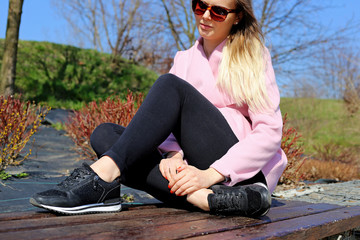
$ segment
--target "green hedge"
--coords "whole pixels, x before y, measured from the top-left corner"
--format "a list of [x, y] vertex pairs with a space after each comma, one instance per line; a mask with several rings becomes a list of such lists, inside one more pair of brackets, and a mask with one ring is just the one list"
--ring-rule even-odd
[[[73, 104], [87, 102], [99, 99], [104, 99], [111, 95], [118, 94], [122, 94], [128, 90], [135, 92], [139, 91], [146, 93], [156, 79], [157, 74], [141, 66], [124, 59], [120, 59], [115, 66], [113, 62], [110, 54], [102, 53], [89, 49], [81, 49], [76, 47], [45, 42], [25, 41], [19, 41], [17, 68], [17, 74], [15, 84], [15, 89], [16, 93], [21, 93], [26, 100], [33, 100], [37, 102], [45, 102], [54, 107], [69, 107], [65, 106], [69, 101]], [[4, 39], [0, 39], [0, 66], [2, 61]]]

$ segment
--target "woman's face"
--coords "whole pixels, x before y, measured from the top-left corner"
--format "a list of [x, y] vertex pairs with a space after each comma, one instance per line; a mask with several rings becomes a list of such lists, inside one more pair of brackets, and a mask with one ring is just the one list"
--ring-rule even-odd
[[[195, 15], [196, 23], [200, 36], [204, 38], [204, 41], [210, 41], [216, 44], [220, 44], [224, 40], [225, 40], [230, 33], [230, 31], [233, 25], [239, 22], [240, 18], [238, 13], [229, 13], [226, 18], [223, 22], [219, 22], [215, 21], [211, 18], [210, 11], [208, 10], [202, 15]], [[223, 7], [227, 9], [235, 9], [235, 0], [201, 0], [205, 3], [210, 6], [216, 6]]]

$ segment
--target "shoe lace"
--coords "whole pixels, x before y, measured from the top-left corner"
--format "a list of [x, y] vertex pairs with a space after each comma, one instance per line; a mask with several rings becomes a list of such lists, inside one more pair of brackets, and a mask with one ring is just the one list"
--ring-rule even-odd
[[244, 197], [242, 194], [236, 193], [227, 193], [218, 195], [221, 199], [221, 201], [219, 198], [218, 205], [218, 209], [224, 210], [227, 211], [246, 211], [246, 209], [244, 209]]
[[65, 180], [58, 184], [58, 186], [65, 187], [65, 188], [74, 184], [75, 183], [79, 182], [80, 180], [85, 179], [85, 176], [90, 175], [91, 175], [91, 172], [88, 170], [84, 168], [78, 168], [74, 170], [73, 171]]

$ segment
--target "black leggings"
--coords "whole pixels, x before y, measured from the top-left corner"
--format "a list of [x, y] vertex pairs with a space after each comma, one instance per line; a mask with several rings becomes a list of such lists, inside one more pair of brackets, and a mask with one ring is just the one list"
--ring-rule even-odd
[[[170, 193], [167, 180], [162, 176], [158, 165], [162, 158], [157, 148], [169, 135], [173, 133], [184, 152], [188, 164], [203, 170], [207, 169], [211, 164], [223, 156], [238, 140], [225, 119], [218, 109], [191, 85], [185, 81], [171, 74], [167, 74], [160, 77], [154, 84], [143, 103], [127, 128], [111, 123], [102, 124], [95, 129], [91, 137], [91, 144], [98, 157], [106, 155], [111, 157], [120, 169], [122, 184], [137, 189], [144, 190], [163, 202], [176, 204], [185, 204], [186, 197], [178, 197]], [[263, 182], [267, 184], [263, 175], [260, 171], [255, 177], [245, 183]]]

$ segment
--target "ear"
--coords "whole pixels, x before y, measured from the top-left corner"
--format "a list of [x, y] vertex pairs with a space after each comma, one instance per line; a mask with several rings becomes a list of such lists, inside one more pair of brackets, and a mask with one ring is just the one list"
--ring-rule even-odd
[[241, 22], [241, 21], [243, 17], [243, 12], [240, 12], [237, 16], [235, 21], [234, 24], [235, 25], [236, 25]]

